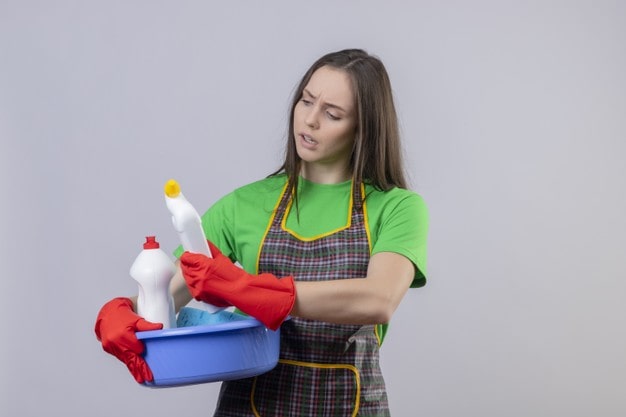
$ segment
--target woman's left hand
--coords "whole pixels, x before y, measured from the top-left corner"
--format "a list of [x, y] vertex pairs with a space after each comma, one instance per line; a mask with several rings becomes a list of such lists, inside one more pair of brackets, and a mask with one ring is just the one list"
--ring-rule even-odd
[[195, 299], [219, 306], [233, 305], [242, 311], [256, 318], [272, 330], [276, 330], [289, 314], [295, 302], [295, 287], [293, 277], [278, 278], [272, 274], [262, 274], [258, 275], [250, 274], [238, 267], [228, 258], [222, 254], [216, 246], [209, 241], [209, 245], [213, 258], [204, 255], [185, 252], [180, 258], [181, 269], [185, 280], [192, 295]]

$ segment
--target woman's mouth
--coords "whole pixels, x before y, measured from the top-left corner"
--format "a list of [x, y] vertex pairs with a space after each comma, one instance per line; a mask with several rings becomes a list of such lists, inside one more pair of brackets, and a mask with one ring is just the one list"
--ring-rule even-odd
[[305, 134], [300, 134], [299, 136], [301, 141], [301, 145], [306, 149], [310, 149], [311, 150], [315, 149], [318, 145], [318, 142], [310, 136]]

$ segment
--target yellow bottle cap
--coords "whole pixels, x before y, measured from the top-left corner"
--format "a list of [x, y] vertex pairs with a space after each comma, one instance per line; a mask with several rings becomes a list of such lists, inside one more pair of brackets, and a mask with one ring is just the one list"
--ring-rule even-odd
[[177, 197], [180, 193], [180, 187], [178, 183], [174, 179], [170, 179], [165, 183], [164, 190], [165, 193], [168, 197], [173, 198]]

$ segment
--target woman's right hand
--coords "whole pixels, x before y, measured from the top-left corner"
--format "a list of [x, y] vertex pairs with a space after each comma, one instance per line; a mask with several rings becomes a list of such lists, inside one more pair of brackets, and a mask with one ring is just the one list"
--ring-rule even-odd
[[138, 331], [160, 330], [164, 326], [160, 323], [152, 323], [145, 320], [134, 312], [132, 300], [121, 297], [113, 299], [105, 304], [98, 314], [95, 326], [95, 332], [98, 340], [102, 342], [103, 349], [125, 363], [135, 380], [140, 383], [153, 380], [153, 375], [142, 356], [144, 349], [143, 343], [138, 340], [135, 334]]

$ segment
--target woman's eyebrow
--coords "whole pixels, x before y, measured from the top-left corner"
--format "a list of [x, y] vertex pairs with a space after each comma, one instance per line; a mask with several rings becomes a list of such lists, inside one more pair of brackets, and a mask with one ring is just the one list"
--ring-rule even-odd
[[[326, 102], [325, 104], [327, 107], [331, 107], [339, 110], [345, 112], [343, 113], [347, 113], [347, 111], [345, 109], [338, 105]], [[313, 95], [308, 89], [304, 88], [303, 91], [305, 93], [310, 97], [313, 99], [317, 99], [317, 96]]]

